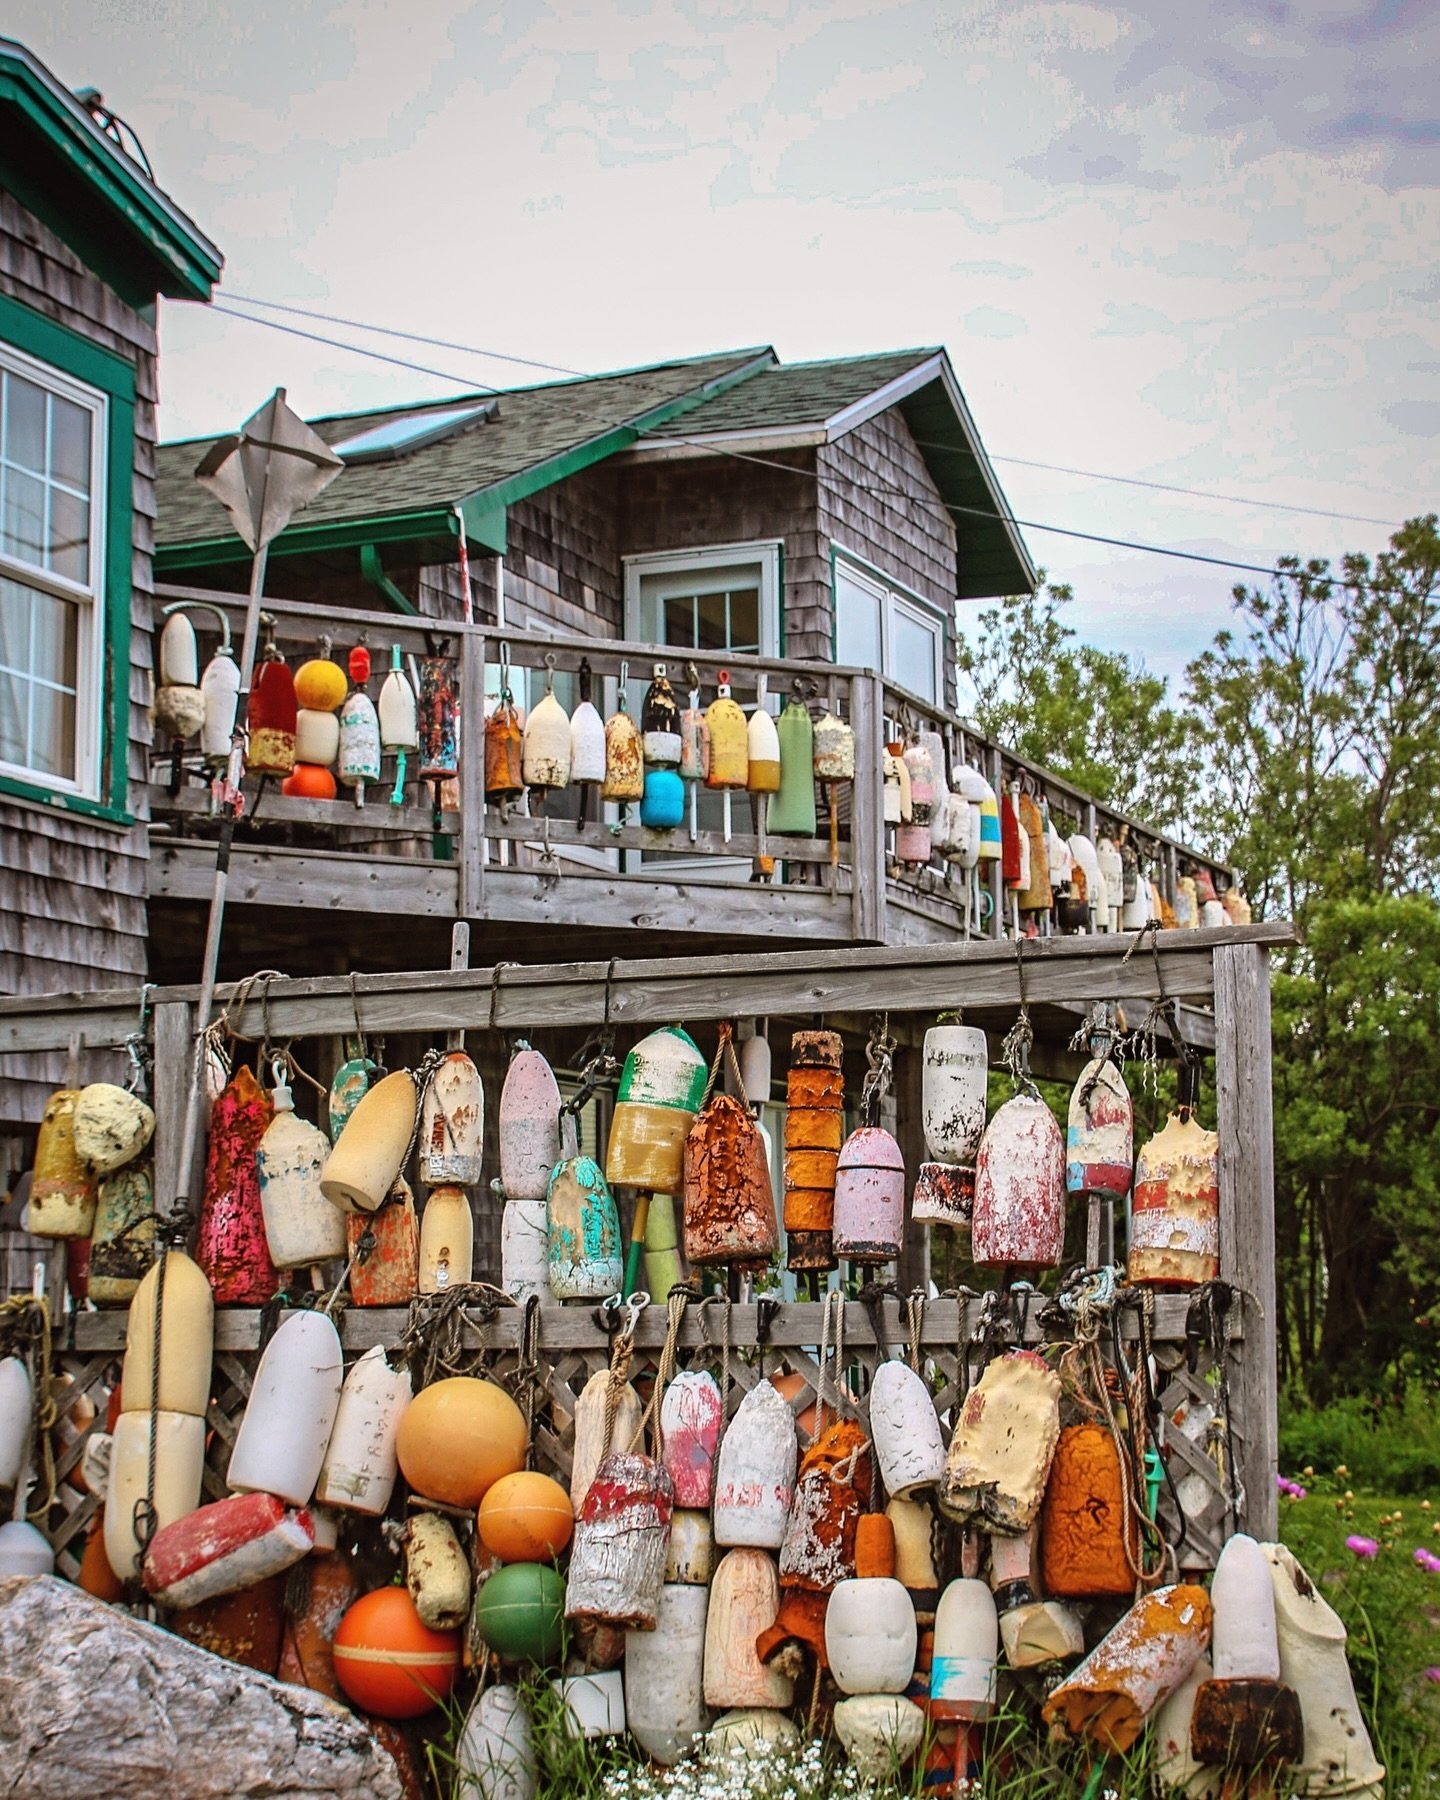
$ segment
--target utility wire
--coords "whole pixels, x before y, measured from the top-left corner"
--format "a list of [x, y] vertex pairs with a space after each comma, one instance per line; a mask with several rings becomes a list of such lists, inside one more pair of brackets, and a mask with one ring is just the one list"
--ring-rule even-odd
[[[1275, 564], [1261, 565], [1020, 518], [1009, 515], [1009, 522], [1022, 529], [1131, 551], [1267, 577], [1275, 575]], [[212, 301], [209, 310], [336, 349], [342, 350], [491, 394], [504, 394], [502, 390], [447, 371], [443, 371], [272, 320], [241, 312]], [[906, 510], [917, 504], [961, 517], [974, 517], [994, 523], [1005, 522], [1005, 516], [993, 511], [913, 494], [893, 483], [852, 483], [856, 490], [901, 500]], [[688, 448], [792, 475], [808, 476], [819, 481], [819, 471], [804, 469], [695, 438], [667, 438], [667, 445]], [[572, 374], [554, 365], [531, 364], [561, 373]], [[388, 328], [358, 326], [363, 329], [385, 332]], [[330, 315], [304, 314], [308, 316], [328, 319]], [[414, 337], [418, 334], [393, 333], [398, 336]], [[472, 349], [469, 354], [492, 354]], [[420, 342], [439, 342], [421, 338]]]

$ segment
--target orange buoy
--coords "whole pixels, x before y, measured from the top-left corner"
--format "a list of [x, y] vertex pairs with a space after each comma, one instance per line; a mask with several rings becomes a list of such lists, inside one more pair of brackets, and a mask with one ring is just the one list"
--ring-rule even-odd
[[480, 1501], [477, 1522], [480, 1539], [484, 1547], [503, 1562], [552, 1562], [566, 1547], [574, 1529], [574, 1510], [566, 1490], [545, 1474], [522, 1470], [499, 1478]]
[[349, 1608], [334, 1636], [333, 1656], [336, 1677], [347, 1698], [365, 1710], [390, 1719], [417, 1717], [441, 1703], [455, 1685], [460, 1661], [460, 1631], [434, 1631], [423, 1624], [407, 1589], [392, 1586], [364, 1595]]
[[401, 1416], [397, 1440], [398, 1461], [406, 1480], [420, 1495], [447, 1504], [475, 1509], [495, 1482], [523, 1468], [528, 1441], [524, 1418], [514, 1401], [496, 1384], [465, 1375], [440, 1380], [418, 1394]]

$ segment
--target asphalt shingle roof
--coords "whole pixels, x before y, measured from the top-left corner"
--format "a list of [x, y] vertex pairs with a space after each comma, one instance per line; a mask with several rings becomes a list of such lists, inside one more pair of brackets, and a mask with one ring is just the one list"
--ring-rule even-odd
[[752, 431], [777, 427], [819, 425], [940, 353], [937, 349], [916, 349], [866, 356], [773, 365], [705, 403], [697, 409], [646, 432], [647, 439], [679, 438], [715, 432]]

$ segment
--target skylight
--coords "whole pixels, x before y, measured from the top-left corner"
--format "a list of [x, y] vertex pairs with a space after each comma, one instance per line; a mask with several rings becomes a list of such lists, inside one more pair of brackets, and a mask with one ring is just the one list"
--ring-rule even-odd
[[455, 434], [460, 430], [493, 415], [497, 404], [492, 400], [399, 415], [332, 443], [331, 448], [349, 463], [399, 458]]

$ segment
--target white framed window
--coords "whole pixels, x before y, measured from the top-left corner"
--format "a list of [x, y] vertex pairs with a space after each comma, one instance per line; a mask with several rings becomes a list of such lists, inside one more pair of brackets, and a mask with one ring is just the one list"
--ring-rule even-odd
[[939, 608], [882, 577], [877, 571], [836, 545], [833, 558], [836, 663], [878, 672], [936, 706], [944, 705], [943, 659], [945, 652], [945, 616]]
[[634, 640], [683, 649], [778, 657], [780, 641], [780, 541], [735, 544], [625, 557], [625, 636]]
[[106, 396], [49, 366], [0, 343], [0, 772], [89, 796], [97, 795], [99, 766], [99, 688], [102, 660], [104, 553]]

